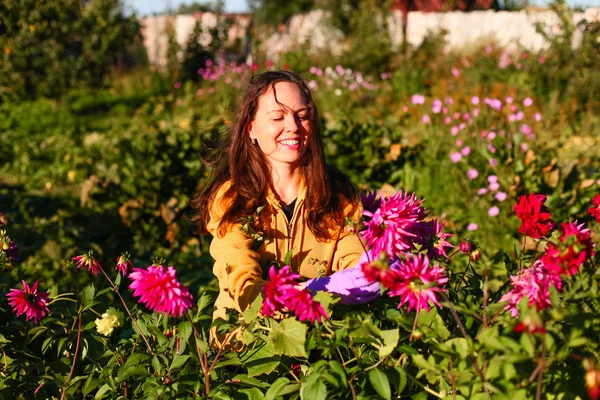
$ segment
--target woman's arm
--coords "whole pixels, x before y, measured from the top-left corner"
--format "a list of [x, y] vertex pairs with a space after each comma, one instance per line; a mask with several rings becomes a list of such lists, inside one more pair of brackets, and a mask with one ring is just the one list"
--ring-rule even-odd
[[233, 300], [237, 310], [243, 312], [261, 292], [262, 287], [264, 283], [259, 254], [252, 249], [253, 239], [247, 237], [246, 233], [241, 230], [241, 225], [237, 224], [228, 227], [224, 235], [219, 235], [218, 228], [225, 209], [222, 205], [221, 197], [225, 190], [219, 190], [211, 207], [211, 219], [206, 229], [214, 236], [210, 248], [210, 253], [214, 260], [213, 272], [217, 278], [221, 292], [227, 292]]

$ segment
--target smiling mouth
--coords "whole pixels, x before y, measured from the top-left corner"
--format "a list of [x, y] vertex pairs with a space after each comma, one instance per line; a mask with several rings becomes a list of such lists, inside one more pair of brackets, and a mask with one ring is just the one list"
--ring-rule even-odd
[[299, 138], [297, 139], [288, 139], [280, 141], [278, 143], [285, 146], [295, 146], [300, 144], [301, 140]]

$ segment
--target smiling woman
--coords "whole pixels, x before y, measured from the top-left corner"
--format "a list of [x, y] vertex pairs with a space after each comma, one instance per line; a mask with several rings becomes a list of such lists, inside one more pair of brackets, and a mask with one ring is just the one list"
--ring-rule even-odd
[[[213, 235], [210, 251], [215, 261], [213, 271], [219, 282], [220, 292], [215, 305], [214, 318], [226, 318], [227, 309], [245, 310], [261, 292], [270, 266], [289, 264], [292, 271], [305, 278], [316, 278], [329, 275], [356, 265], [364, 250], [358, 235], [351, 229], [345, 230], [347, 220], [357, 222], [361, 214], [360, 200], [357, 192], [347, 176], [326, 164], [317, 110], [308, 86], [298, 75], [287, 71], [270, 71], [253, 77], [237, 109], [235, 121], [219, 152], [220, 158], [214, 167], [212, 176], [207, 185], [191, 203], [198, 213], [196, 219], [201, 233], [208, 232]], [[356, 281], [355, 274], [340, 280], [351, 285]]]

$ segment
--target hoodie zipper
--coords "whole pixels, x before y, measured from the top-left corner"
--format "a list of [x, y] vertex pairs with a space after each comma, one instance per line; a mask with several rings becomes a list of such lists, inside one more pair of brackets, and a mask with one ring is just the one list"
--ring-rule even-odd
[[296, 204], [294, 208], [294, 211], [290, 220], [288, 221], [286, 217], [287, 234], [287, 238], [286, 255], [292, 250], [292, 244], [293, 238], [292, 236], [294, 224], [297, 217], [298, 211], [301, 207], [303, 203], [303, 200], [302, 200]]

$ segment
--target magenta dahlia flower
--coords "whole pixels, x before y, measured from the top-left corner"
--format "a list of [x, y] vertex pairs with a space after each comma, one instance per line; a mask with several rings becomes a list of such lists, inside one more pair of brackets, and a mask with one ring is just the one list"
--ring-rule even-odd
[[101, 267], [97, 260], [93, 256], [93, 251], [87, 252], [89, 253], [78, 256], [72, 258], [77, 264], [77, 268], [85, 267], [96, 276]]
[[438, 258], [443, 257], [447, 259], [448, 255], [445, 249], [450, 249], [455, 247], [445, 239], [453, 235], [448, 233], [444, 233], [443, 230], [445, 223], [439, 224], [438, 220], [435, 219], [429, 222], [430, 230], [430, 235], [429, 240], [427, 244], [428, 252], [428, 256], [432, 258]]
[[324, 319], [330, 318], [319, 302], [314, 301], [313, 297], [308, 290], [304, 289], [305, 290], [298, 290], [292, 291], [286, 299], [286, 307], [292, 311], [299, 321], [309, 321], [312, 325], [316, 321], [320, 322]]
[[275, 312], [284, 310], [286, 307], [286, 302], [289, 295], [299, 290], [294, 287], [298, 284], [298, 281], [300, 275], [291, 271], [289, 266], [285, 266], [277, 270], [275, 266], [271, 266], [268, 273], [269, 281], [261, 288], [265, 296], [261, 312], [265, 316], [273, 316]]
[[47, 304], [50, 302], [49, 293], [45, 292], [37, 292], [39, 280], [35, 282], [32, 287], [29, 287], [25, 281], [22, 281], [23, 286], [23, 290], [15, 289], [11, 289], [7, 295], [8, 301], [12, 308], [14, 313], [18, 316], [25, 314], [27, 320], [33, 319], [35, 323], [39, 322], [49, 311]]
[[189, 292], [188, 288], [178, 282], [176, 278], [176, 270], [171, 266], [167, 268], [161, 265], [156, 266], [150, 266], [146, 269], [134, 268], [128, 277], [133, 281], [128, 287], [133, 290], [133, 296], [140, 297], [139, 302], [146, 305], [146, 307], [153, 311], [177, 317], [185, 313], [192, 305], [193, 298]]
[[519, 313], [517, 307], [522, 298], [526, 296], [530, 306], [535, 306], [537, 310], [547, 309], [551, 307], [550, 296], [550, 288], [552, 284], [560, 290], [562, 286], [562, 280], [558, 277], [550, 272], [548, 270], [542, 261], [538, 260], [528, 268], [522, 270], [515, 276], [510, 277], [512, 287], [499, 301], [508, 303], [505, 309], [511, 312], [512, 317], [517, 317]]
[[600, 223], [600, 194], [596, 194], [592, 200], [591, 201], [592, 205], [593, 206], [588, 209], [588, 213], [593, 217], [597, 220], [596, 221]]
[[423, 240], [420, 234], [429, 228], [423, 220], [428, 214], [422, 206], [424, 199], [419, 199], [413, 194], [400, 192], [392, 197], [381, 199], [381, 206], [374, 212], [364, 211], [363, 215], [371, 219], [365, 221], [365, 229], [361, 233], [368, 246], [372, 247], [373, 254], [380, 254], [383, 250], [391, 257], [401, 254], [414, 248], [414, 244]]
[[422, 308], [429, 312], [429, 300], [435, 305], [441, 307], [435, 293], [448, 291], [442, 287], [448, 280], [444, 268], [437, 266], [429, 266], [429, 260], [427, 256], [422, 254], [415, 255], [409, 254], [405, 260], [401, 260], [392, 266], [396, 279], [389, 291], [390, 297], [400, 297], [400, 302], [397, 308], [401, 308], [404, 304], [408, 304], [408, 309], [409, 313], [413, 309], [418, 313]]

